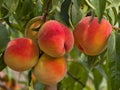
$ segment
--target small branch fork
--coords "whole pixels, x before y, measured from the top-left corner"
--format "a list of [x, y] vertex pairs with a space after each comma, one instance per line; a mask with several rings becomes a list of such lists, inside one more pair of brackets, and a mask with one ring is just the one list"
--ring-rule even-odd
[[120, 30], [120, 28], [113, 26], [111, 27], [116, 30]]
[[80, 84], [81, 84], [82, 87], [85, 87], [85, 84], [76, 77], [76, 76], [69, 72], [66, 73], [73, 79]]

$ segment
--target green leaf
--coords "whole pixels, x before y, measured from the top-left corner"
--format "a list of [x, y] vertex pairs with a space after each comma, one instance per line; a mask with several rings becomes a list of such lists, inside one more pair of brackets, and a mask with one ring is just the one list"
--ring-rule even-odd
[[19, 3], [17, 9], [15, 10], [14, 17], [16, 21], [20, 26], [21, 27], [23, 27], [20, 29], [24, 30], [26, 24], [31, 18], [32, 17], [34, 16], [34, 12], [33, 14], [34, 10], [33, 12], [34, 8], [34, 2], [33, 4], [32, 0], [23, 0], [19, 1]]
[[61, 10], [60, 14], [63, 21], [68, 25], [70, 25], [69, 20], [69, 16], [68, 11], [71, 4], [71, 0], [64, 0], [64, 1], [61, 6]]
[[109, 22], [113, 25], [115, 25], [117, 21], [118, 17], [117, 19], [117, 8], [113, 7], [111, 8], [106, 10], [106, 13], [109, 19]]
[[3, 54], [0, 56], [0, 71], [1, 71], [7, 66], [4, 61]]
[[70, 51], [70, 55], [72, 58], [76, 58], [80, 56], [80, 51], [77, 49], [78, 48], [74, 46], [71, 52]]
[[[117, 19], [118, 25], [120, 28], [120, 19]], [[120, 18], [120, 13], [119, 11], [117, 18]]]
[[19, 1], [20, 0], [4, 0], [4, 5], [9, 11], [9, 12], [13, 13], [17, 8]]
[[77, 26], [76, 25], [80, 20], [82, 17], [82, 15], [80, 11], [80, 2], [79, 4], [77, 0], [72, 0], [71, 9], [70, 7], [69, 13], [70, 21], [72, 22], [73, 26]]
[[32, 75], [32, 68], [28, 73], [28, 85], [30, 86], [31, 85]]
[[104, 13], [104, 11], [106, 7], [106, 0], [92, 0], [92, 4], [93, 4], [95, 8], [95, 12], [99, 19], [99, 22], [102, 18]]
[[108, 78], [108, 90], [119, 90], [120, 88], [120, 83], [119, 85], [120, 79], [120, 33], [113, 32], [110, 38], [108, 43], [107, 54], [108, 58], [107, 56], [107, 64]]
[[2, 7], [3, 1], [5, 0], [0, 0], [0, 7]]
[[116, 7], [119, 7], [120, 5], [120, 1], [118, 0], [109, 0], [107, 1], [111, 4], [106, 8]]
[[99, 72], [99, 67], [101, 69], [100, 65], [97, 66], [97, 67], [92, 70], [94, 78], [93, 81], [94, 85], [96, 89], [97, 90], [99, 90], [100, 85], [102, 81], [103, 76], [102, 75], [100, 71]]
[[6, 28], [4, 28], [6, 27], [1, 24], [0, 25], [0, 43], [1, 41], [0, 46], [0, 52], [3, 52], [5, 50], [6, 46], [10, 39], [9, 38], [8, 32]]
[[72, 74], [72, 76], [76, 77], [76, 78], [82, 82], [83, 83], [81, 84], [82, 83], [77, 82], [74, 78], [69, 75], [70, 74], [66, 75], [66, 76], [62, 81], [60, 84], [61, 87], [58, 88], [61, 90], [82, 90], [84, 87], [84, 85], [81, 85], [84, 84], [85, 84], [87, 80], [88, 74], [88, 73], [82, 64], [78, 62], [70, 62], [68, 68], [69, 66], [68, 71], [68, 72]]
[[9, 16], [9, 12], [8, 9], [7, 9], [4, 7], [0, 7], [0, 19], [7, 18]]

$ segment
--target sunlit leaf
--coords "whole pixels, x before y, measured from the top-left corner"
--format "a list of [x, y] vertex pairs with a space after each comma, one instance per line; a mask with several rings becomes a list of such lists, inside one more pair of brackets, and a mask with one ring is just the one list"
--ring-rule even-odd
[[104, 13], [104, 11], [106, 7], [106, 0], [92, 0], [92, 4], [93, 4], [95, 8], [95, 12], [99, 19], [99, 21], [100, 21]]
[[120, 88], [119, 81], [120, 83], [120, 33], [112, 33], [111, 37], [110, 37], [107, 50], [108, 54], [107, 65], [108, 65], [107, 69], [108, 73], [108, 90], [119, 90]]
[[4, 5], [9, 11], [13, 13], [17, 8], [19, 1], [20, 0], [4, 0]]

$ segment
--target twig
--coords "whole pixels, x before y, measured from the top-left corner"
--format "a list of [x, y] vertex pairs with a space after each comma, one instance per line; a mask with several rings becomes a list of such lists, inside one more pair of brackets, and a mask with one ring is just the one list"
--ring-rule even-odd
[[43, 22], [45, 22], [48, 15], [49, 9], [50, 4], [52, 0], [48, 0], [47, 5], [45, 9], [45, 12], [43, 18]]
[[68, 71], [67, 73], [69, 76], [80, 84], [83, 86], [81, 87], [85, 87], [85, 84], [81, 81], [74, 75]]
[[112, 26], [112, 28], [116, 30], [120, 30], [120, 28], [116, 27], [117, 26]]
[[[48, 0], [47, 5], [45, 9], [45, 10], [42, 21], [43, 21], [39, 27], [33, 30], [35, 31], [39, 31], [39, 30], [44, 23], [46, 22], [49, 11], [49, 7], [52, 0]], [[40, 21], [41, 23], [41, 20]]]

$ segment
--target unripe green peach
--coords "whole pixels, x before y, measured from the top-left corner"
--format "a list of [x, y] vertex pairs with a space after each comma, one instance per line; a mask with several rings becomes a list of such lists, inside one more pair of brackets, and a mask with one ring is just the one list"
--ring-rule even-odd
[[74, 34], [75, 44], [78, 48], [81, 51], [88, 55], [92, 55], [91, 56], [100, 54], [101, 53], [106, 49], [107, 42], [110, 35], [112, 31], [112, 29], [111, 24], [106, 20], [104, 19], [103, 18], [99, 24], [98, 19], [99, 18], [95, 17], [94, 16], [93, 21], [89, 15], [88, 17], [86, 17], [78, 23], [74, 31]]
[[38, 43], [41, 50], [45, 53], [53, 57], [59, 57], [64, 55], [65, 53], [70, 52], [73, 46], [74, 42], [73, 34], [71, 30], [67, 27], [61, 23], [55, 20], [50, 20], [46, 22], [45, 22], [40, 29], [38, 35]]
[[17, 38], [12, 40], [8, 43], [8, 44], [4, 54], [4, 60], [7, 65], [7, 66], [16, 71], [23, 71], [27, 70], [31, 68], [37, 63], [39, 56], [39, 52], [36, 45], [31, 39], [27, 38]]
[[47, 55], [45, 54], [43, 54], [40, 58], [37, 64], [37, 66], [36, 64], [33, 70], [33, 74], [36, 76], [36, 80], [37, 79], [42, 83], [48, 85], [54, 85], [61, 81], [64, 77], [66, 75], [67, 69], [67, 65], [66, 61], [64, 57], [59, 57], [55, 58]]

